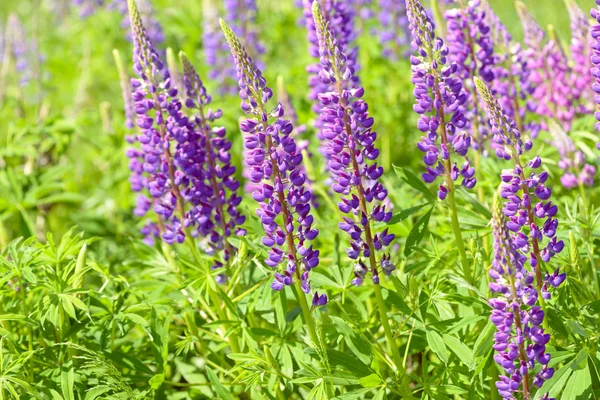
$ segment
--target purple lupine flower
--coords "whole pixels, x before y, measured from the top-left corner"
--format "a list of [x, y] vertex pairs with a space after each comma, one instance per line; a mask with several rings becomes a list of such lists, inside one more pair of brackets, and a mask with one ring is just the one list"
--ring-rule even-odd
[[[509, 226], [510, 221], [502, 207], [500, 198], [497, 193], [494, 200], [492, 225], [494, 241], [494, 259], [489, 272], [491, 279], [490, 290], [495, 296], [489, 302], [492, 308], [491, 319], [497, 329], [494, 339], [495, 361], [504, 371], [505, 375], [500, 375], [496, 384], [499, 394], [505, 399], [515, 399], [516, 392], [522, 392], [525, 398], [531, 398], [531, 384], [539, 387], [554, 375], [554, 368], [548, 366], [551, 356], [546, 351], [546, 345], [551, 337], [542, 327], [544, 312], [538, 304], [538, 291], [534, 285], [534, 273], [526, 268], [528, 258], [520, 249], [520, 238], [515, 236]], [[537, 363], [542, 367], [535, 373]], [[562, 277], [554, 278], [557, 283]], [[548, 399], [547, 393], [544, 398]]]
[[541, 116], [555, 119], [561, 122], [568, 131], [575, 114], [573, 95], [570, 83], [571, 74], [567, 59], [559, 42], [555, 37], [551, 37], [545, 42], [546, 34], [529, 13], [525, 5], [521, 1], [516, 2], [518, 14], [521, 19], [525, 36], [524, 40], [527, 47], [525, 54], [528, 61], [528, 66], [531, 71], [530, 79], [535, 88], [532, 95], [536, 102], [536, 113]]
[[495, 45], [495, 78], [491, 84], [492, 93], [497, 97], [503, 109], [511, 119], [515, 121], [520, 132], [534, 138], [538, 137], [540, 126], [536, 121], [527, 120], [527, 112], [533, 112], [538, 107], [531, 96], [535, 88], [530, 79], [531, 73], [524, 53], [519, 42], [515, 42], [505, 26], [486, 1], [483, 4], [488, 22], [492, 32]]
[[[185, 89], [186, 99], [185, 104], [188, 109], [195, 114], [192, 118], [196, 128], [201, 134], [201, 139], [205, 156], [204, 171], [198, 171], [199, 166], [193, 156], [180, 166], [186, 175], [197, 175], [205, 180], [204, 190], [196, 193], [191, 193], [196, 187], [189, 191], [189, 196], [197, 196], [199, 200], [198, 215], [198, 231], [209, 239], [213, 252], [222, 251], [224, 261], [228, 263], [236, 249], [229, 241], [229, 237], [234, 233], [239, 236], [245, 235], [245, 230], [238, 227], [246, 220], [238, 209], [242, 198], [236, 194], [241, 184], [235, 177], [236, 168], [231, 163], [231, 143], [225, 136], [226, 132], [225, 127], [212, 126], [222, 114], [222, 110], [214, 110], [207, 108], [211, 102], [211, 97], [206, 92], [204, 85], [192, 64], [183, 52], [179, 54], [183, 71], [183, 84]], [[216, 260], [213, 269], [222, 266], [220, 260]], [[187, 197], [188, 193], [182, 193]]]
[[[140, 133], [128, 140], [140, 142], [140, 148], [132, 148], [127, 151], [130, 162], [132, 190], [139, 192], [135, 214], [142, 217], [152, 208], [159, 218], [162, 239], [167, 243], [182, 242], [190, 235], [194, 236], [205, 234], [202, 213], [206, 193], [210, 194], [211, 190], [205, 183], [202, 169], [195, 166], [205, 164], [205, 155], [202, 145], [202, 133], [196, 130], [193, 122], [181, 112], [182, 106], [176, 89], [172, 88], [169, 75], [146, 32], [134, 0], [129, 0], [129, 4], [134, 52], [133, 56], [134, 71], [140, 78], [130, 80], [133, 91], [134, 108]], [[150, 198], [143, 194], [144, 190], [149, 193]]]
[[[513, 239], [518, 250], [528, 257], [531, 267], [535, 269], [537, 286], [543, 297], [547, 295], [546, 285], [542, 276], [542, 264], [550, 261], [553, 256], [561, 252], [564, 247], [564, 242], [557, 239], [558, 220], [556, 216], [559, 208], [550, 201], [552, 190], [545, 184], [549, 176], [546, 171], [534, 172], [541, 167], [542, 161], [540, 157], [536, 156], [526, 163], [522, 163], [522, 156], [532, 148], [532, 141], [528, 138], [524, 140], [514, 121], [507, 116], [496, 99], [484, 83], [476, 78], [476, 86], [489, 117], [496, 145], [496, 155], [500, 158], [513, 161], [514, 169], [502, 170], [501, 177], [503, 183], [501, 187], [500, 195], [506, 200], [503, 211], [507, 218], [507, 227], [513, 234]], [[544, 249], [544, 238], [547, 238]]]
[[586, 15], [574, 0], [567, 0], [567, 6], [569, 11], [572, 36], [570, 45], [572, 66], [571, 81], [572, 96], [577, 103], [577, 113], [589, 113], [593, 112], [593, 93], [592, 89], [593, 77], [591, 73], [592, 64], [591, 59], [591, 46], [592, 38], [590, 35], [590, 24]]
[[[355, 23], [355, 10], [352, 6], [351, 2], [332, 0], [326, 0], [322, 2], [323, 4], [324, 14], [338, 42], [338, 44], [346, 56], [346, 64], [356, 72], [359, 68], [357, 59], [358, 55], [358, 49], [354, 43], [356, 38]], [[321, 66], [318, 61], [306, 67], [309, 74], [309, 84], [310, 88], [308, 98], [314, 103], [312, 108], [316, 115], [320, 115], [321, 111], [321, 106], [319, 95], [325, 93], [332, 91], [331, 85], [325, 84], [319, 76]], [[305, 20], [309, 44], [309, 53], [314, 59], [319, 59], [319, 43], [312, 11], [312, 5], [315, 0], [303, 0], [303, 13]], [[359, 86], [358, 77], [359, 76], [355, 75], [345, 83], [349, 89]], [[318, 118], [314, 125], [317, 129], [317, 137], [323, 140], [322, 127]]]
[[406, 12], [406, 5], [403, 1], [389, 0], [380, 0], [377, 14], [380, 27], [375, 30], [383, 49], [382, 54], [385, 58], [396, 61], [405, 57], [409, 51], [408, 47], [410, 34], [408, 18]]
[[310, 194], [305, 185], [306, 179], [300, 168], [303, 158], [292, 135], [293, 127], [292, 123], [281, 118], [284, 114], [283, 106], [279, 104], [268, 112], [265, 104], [273, 97], [273, 92], [267, 85], [266, 80], [233, 31], [222, 19], [221, 25], [235, 61], [240, 89], [239, 93], [242, 100], [241, 109], [250, 116], [240, 123], [240, 128], [245, 134], [244, 143], [248, 150], [246, 162], [250, 170], [250, 179], [256, 185], [252, 196], [261, 206], [256, 210], [266, 232], [261, 242], [270, 249], [265, 263], [275, 269], [281, 264], [285, 265], [284, 269], [275, 273], [271, 287], [275, 290], [280, 290], [293, 284], [310, 294], [309, 271], [319, 265], [319, 252], [309, 243], [318, 236], [318, 230], [313, 227], [314, 218], [311, 213]]
[[[118, 50], [114, 49], [113, 52], [114, 59], [117, 66], [124, 105], [125, 125], [127, 129], [134, 129], [134, 123], [133, 119], [135, 114], [133, 101], [132, 96], [132, 88], [130, 82], [130, 78], [126, 71], [122, 60], [120, 54]], [[133, 138], [128, 136], [128, 141], [133, 143]]]
[[[372, 129], [374, 119], [368, 115], [368, 104], [362, 98], [365, 89], [359, 87], [348, 89], [354, 75], [353, 67], [347, 64], [347, 59], [330, 26], [320, 9], [318, 2], [314, 2], [312, 7], [319, 43], [321, 66], [319, 77], [327, 86], [333, 86], [334, 90], [320, 94], [322, 109], [319, 117], [323, 127], [324, 146], [328, 169], [333, 180], [332, 189], [341, 195], [341, 202], [337, 204], [341, 212], [350, 216], [344, 218], [339, 227], [351, 236], [351, 247], [347, 249], [348, 256], [362, 266], [361, 256], [369, 259], [373, 282], [379, 284], [379, 267], [388, 275], [396, 268], [390, 263], [388, 254], [384, 253], [380, 260], [381, 266], [377, 265], [376, 252], [390, 245], [395, 236], [386, 229], [376, 234], [372, 229], [372, 222], [388, 222], [392, 215], [384, 203], [389, 193], [379, 181], [384, 169], [375, 162], [380, 152], [375, 146], [376, 134]], [[355, 273], [354, 285], [360, 286], [366, 274], [366, 267], [363, 273]]]
[[446, 177], [445, 182], [439, 185], [438, 196], [442, 200], [446, 198], [449, 189], [458, 178], [462, 177], [462, 185], [472, 189], [476, 183], [475, 172], [467, 159], [462, 166], [451, 163], [451, 153], [465, 157], [471, 144], [471, 136], [461, 132], [467, 125], [467, 121], [461, 109], [467, 99], [462, 89], [462, 82], [456, 75], [458, 68], [457, 63], [449, 63], [448, 58], [449, 50], [441, 38], [436, 36], [434, 24], [424, 9], [419, 0], [406, 0], [408, 14], [412, 36], [411, 48], [415, 54], [411, 55], [412, 73], [412, 81], [415, 86], [414, 93], [416, 103], [412, 109], [420, 115], [417, 126], [425, 135], [418, 144], [419, 150], [425, 153], [424, 160], [427, 169], [421, 176], [426, 183], [432, 183], [441, 175]]
[[471, 133], [474, 148], [481, 151], [485, 150], [483, 143], [487, 133], [488, 122], [484, 112], [479, 109], [476, 91], [473, 81], [474, 76], [478, 76], [488, 83], [493, 82], [496, 77], [495, 64], [497, 60], [494, 56], [494, 43], [492, 39], [492, 32], [486, 18], [485, 10], [480, 0], [473, 0], [466, 4], [462, 3], [459, 8], [450, 9], [446, 11], [447, 27], [447, 39], [450, 61], [456, 63], [457, 67], [456, 75], [463, 80], [463, 92], [466, 97], [466, 101], [461, 107], [461, 111], [465, 116], [468, 123], [467, 128]]

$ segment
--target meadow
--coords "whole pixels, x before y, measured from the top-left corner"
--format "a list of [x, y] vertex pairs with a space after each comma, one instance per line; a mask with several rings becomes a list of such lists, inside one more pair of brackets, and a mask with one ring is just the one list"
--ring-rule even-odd
[[278, 399], [586, 400], [600, 398], [600, 251], [600, 197], [596, 183], [600, 152], [600, 0], [352, 0], [13, 0], [0, 2], [0, 399]]

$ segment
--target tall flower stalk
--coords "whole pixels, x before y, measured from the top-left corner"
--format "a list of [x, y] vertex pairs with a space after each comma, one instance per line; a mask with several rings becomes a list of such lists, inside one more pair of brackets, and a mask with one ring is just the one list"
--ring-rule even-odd
[[420, 116], [418, 122], [418, 129], [425, 134], [417, 146], [425, 155], [426, 172], [421, 175], [425, 183], [433, 183], [440, 175], [444, 181], [439, 187], [438, 196], [441, 200], [447, 199], [451, 217], [453, 230], [463, 269], [463, 273], [468, 282], [473, 280], [470, 263], [467, 257], [457, 214], [455, 195], [455, 181], [462, 177], [462, 185], [470, 189], [476, 185], [475, 171], [467, 159], [461, 167], [452, 162], [452, 157], [465, 157], [471, 145], [471, 135], [459, 132], [468, 125], [465, 116], [460, 110], [466, 100], [461, 80], [456, 76], [458, 66], [454, 63], [448, 63], [449, 50], [442, 39], [436, 36], [435, 27], [419, 0], [406, 0], [408, 14], [412, 36], [412, 49], [415, 54], [411, 56], [412, 72], [412, 81], [415, 86], [414, 93], [416, 104], [412, 107]]
[[[134, 0], [128, 2], [134, 49], [134, 71], [139, 77], [132, 80], [134, 107], [140, 132], [134, 139], [140, 143], [140, 147], [127, 150], [132, 171], [131, 181], [133, 190], [139, 192], [135, 214], [142, 217], [152, 208], [157, 215], [157, 222], [144, 226], [143, 233], [156, 236], [160, 234], [163, 241], [170, 244], [177, 242], [187, 244], [196, 263], [200, 264], [200, 256], [193, 237], [212, 235], [217, 213], [213, 212], [216, 198], [220, 197], [220, 193], [215, 193], [206, 183], [207, 176], [203, 168], [207, 165], [207, 155], [205, 149], [206, 137], [193, 120], [184, 115], [177, 91], [171, 84], [169, 75], [146, 32]], [[228, 319], [215, 290], [209, 287], [209, 293], [221, 319]], [[239, 343], [235, 333], [230, 333], [229, 341], [232, 352], [239, 352]], [[200, 89], [191, 82], [189, 90]], [[144, 196], [143, 191], [147, 192], [151, 197]]]
[[[355, 22], [355, 10], [351, 2], [347, 1], [329, 0], [325, 0], [321, 2], [323, 5], [323, 15], [329, 23], [330, 27], [338, 41], [338, 44], [346, 56], [346, 62], [356, 73], [358, 69], [358, 49], [354, 43], [356, 37]], [[321, 70], [321, 66], [319, 62], [315, 62], [307, 67], [309, 74], [309, 84], [310, 88], [308, 97], [313, 103], [313, 110], [317, 116], [320, 115], [322, 106], [319, 96], [332, 90], [331, 84], [324, 83], [319, 74]], [[302, 0], [304, 17], [309, 45], [309, 53], [314, 59], [319, 59], [319, 41], [312, 9], [313, 3], [317, 0]], [[317, 119], [315, 123], [317, 130], [317, 137], [322, 140], [323, 138], [321, 119]], [[350, 88], [358, 86], [358, 76], [354, 74], [353, 78], [344, 83]]]
[[[318, 236], [318, 230], [313, 227], [314, 218], [311, 213], [310, 194], [305, 185], [306, 177], [299, 168], [303, 160], [292, 135], [293, 126], [289, 121], [281, 119], [284, 114], [283, 106], [279, 104], [271, 110], [267, 110], [267, 103], [274, 95], [260, 71], [234, 32], [222, 19], [221, 25], [235, 62], [238, 76], [239, 93], [242, 100], [241, 109], [250, 116], [239, 124], [245, 135], [244, 142], [248, 150], [246, 162], [250, 169], [249, 179], [255, 184], [253, 197], [259, 204], [257, 214], [261, 220], [265, 233], [261, 242], [270, 249], [265, 264], [276, 270], [271, 286], [275, 290], [279, 291], [288, 286], [294, 285], [311, 341], [316, 345], [320, 344], [315, 325], [305, 294], [311, 293], [309, 272], [319, 264], [319, 251], [309, 244]], [[314, 293], [313, 306], [326, 304], [326, 296]]]
[[223, 260], [215, 259], [212, 268], [216, 269], [223, 266], [223, 262], [228, 266], [236, 250], [228, 238], [234, 234], [239, 235], [245, 235], [245, 230], [239, 227], [244, 223], [245, 218], [238, 209], [242, 199], [237, 193], [241, 183], [235, 177], [236, 168], [231, 163], [231, 143], [226, 137], [226, 131], [224, 127], [214, 125], [216, 121], [222, 114], [221, 110], [213, 110], [209, 108], [212, 98], [207, 93], [203, 83], [192, 64], [182, 51], [179, 56], [183, 71], [182, 82], [186, 97], [185, 104], [188, 110], [193, 114], [191, 118], [197, 130], [201, 133], [201, 139], [202, 151], [205, 155], [206, 161], [203, 166], [203, 171], [197, 171], [198, 165], [193, 163], [193, 158], [183, 167], [188, 174], [196, 173], [204, 178], [205, 185], [193, 195], [204, 200], [198, 210], [199, 229], [209, 240], [212, 254], [223, 252]]
[[[525, 267], [529, 258], [521, 252], [517, 243], [519, 239], [514, 237], [509, 226], [510, 222], [497, 192], [494, 198], [492, 226], [494, 239], [494, 260], [489, 272], [492, 279], [489, 290], [497, 296], [488, 301], [492, 307], [491, 321], [497, 326], [497, 332], [494, 337], [495, 361], [505, 372], [496, 384], [499, 394], [506, 399], [514, 399], [517, 392], [522, 392], [524, 400], [532, 399], [532, 384], [539, 387], [554, 375], [554, 368], [548, 367], [551, 357], [546, 351], [546, 345], [551, 338], [542, 326], [545, 319], [545, 313], [537, 303], [539, 294], [534, 285], [534, 274]], [[564, 276], [556, 276], [555, 281], [564, 280]], [[535, 370], [536, 364], [540, 364], [541, 368], [536, 374]], [[546, 392], [544, 399], [550, 400]]]
[[[347, 58], [334, 33], [322, 12], [319, 4], [316, 0], [312, 5], [312, 12], [318, 38], [321, 67], [318, 75], [325, 85], [332, 86], [333, 90], [319, 95], [322, 106], [320, 117], [329, 171], [334, 181], [332, 189], [343, 196], [338, 206], [341, 212], [349, 215], [339, 226], [351, 236], [351, 246], [347, 251], [349, 257], [357, 261], [353, 283], [359, 287], [369, 271], [373, 282], [382, 324], [388, 345], [397, 369], [402, 370], [402, 361], [392, 333], [380, 286], [380, 270], [389, 275], [395, 268], [388, 253], [383, 253], [378, 262], [377, 254], [390, 244], [394, 238], [386, 229], [379, 233], [374, 232], [371, 222], [388, 222], [392, 215], [383, 203], [389, 193], [379, 181], [384, 169], [375, 162], [380, 152], [374, 145], [377, 135], [372, 129], [374, 119], [368, 115], [368, 104], [362, 98], [365, 89], [358, 87], [349, 89], [349, 83], [353, 81], [354, 73], [353, 67], [347, 63]], [[362, 256], [368, 259], [368, 267], [362, 262]]]
[[[502, 170], [501, 178], [503, 182], [500, 192], [501, 197], [505, 200], [503, 212], [507, 219], [507, 227], [511, 232], [517, 250], [527, 257], [532, 268], [535, 272], [536, 287], [541, 296], [540, 303], [544, 308], [544, 299], [550, 299], [549, 285], [554, 286], [556, 282], [545, 271], [543, 264], [548, 262], [564, 249], [564, 242], [557, 239], [558, 220], [556, 216], [559, 208], [550, 201], [552, 190], [545, 184], [549, 176], [546, 171], [534, 172], [542, 166], [542, 159], [537, 155], [525, 164], [521, 159], [532, 147], [531, 141], [523, 139], [513, 120], [508, 117], [485, 84], [476, 78], [476, 87], [483, 101], [491, 123], [494, 140], [498, 146], [496, 150], [497, 157], [513, 162], [513, 169]], [[553, 276], [559, 273], [557, 268]]]

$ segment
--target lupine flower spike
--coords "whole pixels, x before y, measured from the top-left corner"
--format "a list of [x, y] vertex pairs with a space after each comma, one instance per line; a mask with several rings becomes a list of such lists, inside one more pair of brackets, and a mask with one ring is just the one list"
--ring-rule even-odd
[[[142, 230], [148, 242], [152, 243], [152, 237], [160, 235], [166, 243], [181, 243], [193, 236], [206, 235], [208, 230], [205, 213], [206, 200], [205, 194], [211, 192], [206, 187], [204, 172], [198, 165], [203, 166], [206, 162], [202, 134], [195, 125], [181, 110], [182, 106], [176, 89], [172, 87], [168, 71], [164, 66], [146, 33], [134, 0], [129, 0], [129, 9], [133, 34], [134, 54], [134, 71], [139, 78], [131, 80], [135, 112], [137, 116], [136, 123], [141, 133], [129, 139], [131, 143], [138, 142], [141, 147], [128, 149], [127, 154], [130, 158], [131, 180], [132, 189], [139, 193], [134, 214], [143, 217], [152, 207], [158, 218], [158, 224], [150, 222]], [[196, 246], [188, 239], [194, 252]], [[141, 192], [148, 192], [149, 197]]]
[[482, 99], [491, 123], [494, 140], [497, 145], [496, 154], [499, 158], [512, 161], [514, 168], [501, 171], [502, 183], [500, 194], [505, 201], [503, 211], [507, 219], [506, 227], [511, 231], [516, 250], [529, 259], [530, 266], [535, 272], [536, 286], [542, 297], [541, 302], [550, 298], [549, 286], [559, 286], [565, 276], [557, 269], [552, 276], [562, 276], [562, 280], [551, 279], [549, 273], [543, 274], [543, 263], [547, 263], [564, 248], [564, 242], [557, 239], [558, 220], [556, 216], [559, 208], [550, 201], [552, 190], [545, 184], [549, 176], [545, 171], [535, 173], [542, 165], [541, 157], [536, 156], [526, 163], [522, 163], [522, 158], [532, 147], [531, 140], [523, 139], [513, 120], [508, 117], [485, 84], [476, 78], [476, 85]]
[[[426, 134], [418, 144], [418, 149], [425, 153], [426, 172], [422, 176], [425, 183], [432, 183], [440, 176], [446, 176], [445, 183], [441, 184], [438, 193], [440, 199], [444, 200], [458, 178], [462, 178], [462, 184], [468, 188], [475, 187], [474, 171], [467, 160], [461, 167], [451, 163], [452, 153], [465, 158], [471, 143], [471, 136], [459, 132], [468, 124], [465, 116], [460, 110], [467, 98], [463, 92], [461, 80], [457, 76], [458, 64], [448, 62], [449, 50], [441, 38], [435, 36], [434, 25], [418, 0], [407, 0], [407, 7], [413, 39], [412, 47], [415, 54], [411, 56], [411, 61], [413, 74], [412, 81], [415, 86], [414, 92], [416, 103], [412, 108], [419, 114], [418, 127], [420, 131]], [[449, 111], [447, 116], [445, 110]]]
[[[250, 170], [249, 179], [255, 184], [253, 197], [261, 206], [256, 210], [266, 232], [261, 242], [270, 249], [265, 264], [277, 270], [271, 286], [274, 290], [281, 290], [285, 287], [295, 284], [299, 292], [310, 293], [309, 271], [319, 265], [319, 251], [309, 244], [318, 236], [318, 230], [313, 227], [313, 218], [310, 205], [311, 195], [306, 188], [306, 177], [301, 168], [303, 157], [299, 151], [292, 134], [293, 126], [290, 122], [281, 118], [284, 114], [283, 106], [279, 104], [269, 111], [266, 104], [273, 96], [272, 90], [268, 87], [262, 74], [235, 34], [222, 19], [221, 25], [235, 61], [239, 82], [239, 93], [242, 100], [241, 109], [250, 116], [239, 124], [245, 135], [245, 146], [248, 150], [246, 162]], [[297, 293], [304, 312], [308, 312], [306, 300], [302, 294]], [[308, 325], [310, 316], [304, 315]], [[278, 222], [278, 217], [282, 217], [282, 223]], [[283, 269], [278, 268], [283, 263]]]
[[[546, 351], [546, 345], [551, 338], [542, 326], [546, 314], [538, 304], [538, 292], [533, 284], [535, 280], [533, 272], [527, 270], [526, 266], [528, 258], [520, 249], [519, 238], [515, 236], [509, 226], [510, 221], [502, 207], [500, 197], [497, 192], [494, 200], [492, 225], [494, 240], [494, 259], [489, 272], [491, 278], [490, 291], [495, 295], [489, 302], [492, 308], [491, 319], [497, 329], [494, 339], [495, 361], [504, 371], [505, 375], [501, 375], [496, 383], [499, 394], [505, 399], [515, 399], [518, 392], [523, 393], [523, 399], [531, 399], [531, 384], [539, 387], [554, 375], [554, 368], [548, 367], [551, 357]], [[537, 363], [542, 367], [535, 373]], [[544, 399], [551, 400], [546, 393]]]
[[[352, 7], [351, 2], [332, 0], [327, 0], [323, 2], [324, 6], [323, 14], [330, 25], [330, 27], [338, 41], [338, 44], [346, 56], [346, 64], [356, 72], [358, 69], [358, 48], [353, 44], [356, 38], [356, 34], [354, 25], [355, 15], [355, 11]], [[306, 67], [309, 74], [309, 83], [310, 89], [308, 98], [313, 102], [313, 110], [317, 116], [321, 114], [321, 102], [319, 96], [332, 90], [331, 84], [324, 83], [319, 75], [321, 67], [318, 61]], [[319, 41], [313, 16], [312, 7], [315, 0], [302, 0], [305, 23], [308, 32], [309, 50], [310, 55], [315, 59], [319, 58]], [[347, 80], [344, 84], [350, 89], [358, 86], [358, 75], [353, 75], [352, 79]], [[323, 139], [322, 127], [320, 119], [316, 119], [315, 126], [317, 129], [317, 138]]]
[[[372, 230], [372, 222], [388, 222], [392, 215], [383, 203], [389, 193], [379, 181], [384, 169], [375, 162], [380, 152], [375, 146], [376, 134], [372, 129], [374, 118], [369, 116], [367, 103], [362, 99], [364, 88], [344, 89], [355, 74], [352, 67], [346, 64], [346, 57], [333, 34], [329, 24], [318, 8], [318, 2], [313, 2], [313, 12], [320, 48], [321, 68], [319, 75], [324, 84], [333, 86], [333, 90], [319, 95], [322, 106], [320, 117], [328, 168], [333, 180], [332, 190], [342, 195], [342, 200], [338, 205], [341, 212], [350, 215], [340, 224], [340, 228], [348, 233], [352, 239], [351, 246], [347, 251], [349, 257], [357, 262], [353, 284], [359, 286], [369, 271], [374, 284], [379, 284], [379, 272], [383, 270], [388, 276], [396, 267], [389, 262], [389, 256], [384, 253], [381, 259], [381, 266], [376, 263], [376, 250], [382, 250], [392, 242], [394, 235], [388, 233], [387, 229], [377, 235]], [[370, 260], [370, 268], [366, 268], [361, 259], [363, 257]]]
[[452, 162], [451, 157], [465, 157], [471, 145], [471, 136], [461, 132], [467, 125], [467, 121], [461, 109], [466, 100], [461, 80], [456, 76], [458, 65], [448, 61], [449, 50], [442, 39], [435, 35], [435, 26], [419, 0], [406, 0], [412, 38], [411, 46], [414, 53], [410, 58], [412, 66], [412, 81], [415, 86], [414, 93], [416, 103], [412, 108], [419, 116], [417, 127], [424, 135], [416, 147], [425, 154], [423, 158], [427, 170], [421, 176], [426, 183], [434, 183], [440, 175], [445, 181], [439, 185], [438, 196], [441, 200], [448, 199], [454, 233], [462, 264], [465, 277], [471, 279], [470, 265], [467, 258], [458, 221], [454, 196], [454, 182], [460, 178], [462, 185], [469, 189], [473, 188], [476, 183], [475, 172], [468, 159], [460, 166]]
[[[376, 234], [372, 227], [372, 222], [388, 222], [392, 215], [383, 203], [389, 193], [379, 181], [384, 169], [375, 162], [380, 152], [374, 145], [377, 135], [372, 129], [374, 118], [369, 116], [367, 103], [362, 98], [365, 90], [361, 87], [352, 87], [348, 84], [354, 81], [354, 68], [347, 63], [347, 59], [320, 7], [319, 2], [315, 1], [312, 5], [312, 10], [318, 39], [321, 64], [319, 76], [323, 83], [333, 87], [332, 91], [318, 95], [323, 106], [320, 117], [325, 145], [325, 155], [328, 161], [328, 168], [333, 180], [332, 189], [343, 197], [338, 205], [341, 212], [348, 215], [339, 226], [351, 236], [351, 246], [347, 251], [348, 256], [356, 261], [353, 284], [359, 286], [370, 271], [373, 282], [382, 324], [396, 367], [402, 369], [401, 359], [390, 329], [387, 312], [380, 288], [380, 271], [388, 275], [396, 268], [383, 248], [390, 245], [395, 236], [386, 229]], [[368, 267], [362, 262], [362, 257], [368, 259]], [[378, 263], [376, 255], [382, 251]]]
[[[474, 76], [479, 76], [487, 83], [493, 82], [496, 77], [495, 64], [497, 60], [494, 56], [494, 43], [492, 39], [492, 31], [486, 19], [485, 10], [480, 0], [472, 0], [467, 4], [463, 1], [459, 1], [460, 7], [446, 10], [446, 18], [448, 22], [448, 28], [447, 40], [449, 51], [449, 59], [457, 65], [456, 75], [463, 80], [463, 92], [467, 99], [460, 109], [466, 117], [473, 142], [473, 147], [481, 152], [485, 150], [483, 141], [487, 134], [488, 125], [485, 114], [479, 107], [476, 90], [473, 81]], [[478, 151], [475, 155], [475, 161], [478, 165], [479, 154]]]
[[[229, 263], [236, 249], [230, 242], [229, 237], [233, 234], [240, 236], [245, 234], [245, 230], [238, 227], [245, 222], [245, 217], [239, 212], [238, 207], [242, 199], [237, 193], [241, 183], [234, 177], [236, 169], [231, 163], [231, 142], [225, 137], [226, 131], [224, 127], [214, 126], [215, 122], [222, 114], [221, 110], [213, 110], [209, 107], [211, 99], [192, 64], [184, 53], [179, 54], [183, 72], [182, 83], [185, 90], [185, 105], [194, 115], [190, 117], [199, 135], [205, 159], [205, 164], [194, 163], [193, 155], [186, 164], [180, 166], [187, 175], [196, 174], [204, 179], [204, 186], [197, 185], [193, 194], [200, 202], [198, 209], [198, 231], [209, 239], [211, 249], [210, 253], [222, 252], [225, 264]], [[212, 269], [222, 267], [223, 263], [216, 257]], [[199, 166], [204, 171], [198, 171]]]

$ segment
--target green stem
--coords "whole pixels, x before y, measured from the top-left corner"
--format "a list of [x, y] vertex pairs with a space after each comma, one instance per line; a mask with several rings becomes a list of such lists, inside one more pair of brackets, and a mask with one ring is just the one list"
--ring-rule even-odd
[[379, 284], [374, 284], [375, 293], [379, 312], [386, 339], [389, 348], [392, 354], [393, 359], [397, 369], [402, 374], [404, 374], [404, 369], [402, 359], [399, 352], [398, 346], [395, 345], [395, 341], [392, 333], [388, 318], [387, 309], [382, 294], [381, 288]]
[[471, 268], [467, 256], [457, 215], [456, 204], [454, 191], [455, 191], [453, 183], [451, 179], [447, 179], [448, 189], [448, 194], [447, 198], [450, 210], [451, 216], [452, 226], [454, 233], [456, 241], [457, 248], [459, 252], [460, 257], [463, 268], [463, 273], [468, 282], [472, 284], [472, 277]]
[[296, 295], [298, 301], [302, 310], [303, 318], [308, 330], [309, 336], [311, 340], [315, 346], [319, 346], [319, 338], [317, 334], [315, 323], [310, 311], [306, 297], [303, 293], [300, 279], [295, 279]]

